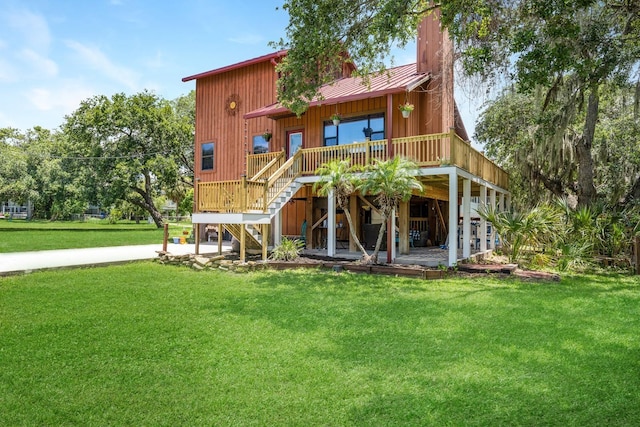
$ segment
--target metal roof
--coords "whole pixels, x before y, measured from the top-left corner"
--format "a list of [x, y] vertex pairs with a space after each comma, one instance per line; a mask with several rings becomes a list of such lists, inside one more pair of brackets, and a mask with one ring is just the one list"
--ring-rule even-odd
[[284, 56], [287, 54], [287, 50], [280, 50], [280, 51], [272, 53], [227, 66], [190, 76], [182, 78], [183, 82], [211, 76], [219, 74], [225, 72], [248, 66], [266, 61], [270, 61]]
[[[415, 63], [389, 69], [381, 74], [370, 77], [369, 85], [364, 84], [361, 77], [352, 77], [339, 79], [332, 83], [322, 86], [319, 90], [321, 96], [309, 103], [309, 107], [320, 105], [333, 104], [382, 96], [387, 94], [411, 91], [428, 81], [431, 77], [429, 73], [417, 73]], [[273, 116], [290, 113], [288, 109], [276, 103], [254, 110], [244, 115], [244, 119], [266, 116]]]

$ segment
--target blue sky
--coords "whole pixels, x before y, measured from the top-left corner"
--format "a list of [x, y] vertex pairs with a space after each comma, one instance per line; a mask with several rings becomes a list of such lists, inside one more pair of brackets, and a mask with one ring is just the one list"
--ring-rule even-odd
[[[182, 83], [181, 78], [273, 52], [267, 42], [282, 38], [289, 19], [285, 11], [276, 9], [281, 0], [242, 0], [232, 1], [182, 0], [178, 2], [153, 0], [3, 0], [0, 10], [0, 127], [12, 127], [23, 130], [38, 126], [53, 129], [64, 123], [64, 116], [77, 109], [81, 101], [95, 95], [110, 95], [121, 92], [131, 94], [147, 89], [166, 99], [173, 99], [195, 88], [194, 82]], [[415, 62], [415, 44], [394, 53], [395, 66]], [[461, 107], [467, 129], [472, 133], [475, 117], [474, 108]], [[458, 99], [459, 104], [467, 105], [464, 100]]]

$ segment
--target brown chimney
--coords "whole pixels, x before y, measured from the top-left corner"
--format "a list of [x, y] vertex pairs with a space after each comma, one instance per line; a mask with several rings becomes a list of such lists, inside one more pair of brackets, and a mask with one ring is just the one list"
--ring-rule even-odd
[[429, 99], [431, 115], [441, 116], [441, 121], [435, 121], [431, 119], [426, 131], [435, 133], [440, 132], [447, 132], [454, 127], [454, 101], [453, 94], [454, 90], [453, 65], [453, 44], [449, 37], [446, 28], [441, 28], [440, 19], [440, 10], [438, 9], [423, 18], [418, 27], [417, 46], [417, 73], [430, 73], [432, 77], [429, 86]]

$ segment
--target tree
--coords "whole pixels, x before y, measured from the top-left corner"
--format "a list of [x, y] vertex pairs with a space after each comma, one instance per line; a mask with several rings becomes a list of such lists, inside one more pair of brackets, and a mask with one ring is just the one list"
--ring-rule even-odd
[[[499, 159], [510, 175], [510, 189], [518, 206], [531, 207], [542, 201], [550, 201], [557, 198], [570, 198], [574, 200], [578, 192], [577, 182], [578, 168], [574, 141], [582, 136], [579, 116], [568, 122], [566, 128], [573, 130], [565, 135], [562, 144], [555, 143], [553, 134], [556, 130], [554, 123], [563, 106], [553, 103], [544, 108], [544, 92], [522, 93], [510, 89], [505, 91], [496, 99], [488, 103], [480, 118], [476, 131], [476, 139], [484, 144], [488, 156]], [[600, 112], [592, 149], [593, 163], [593, 178], [600, 198], [613, 207], [622, 201], [624, 205], [634, 202], [640, 195], [634, 193], [640, 172], [640, 143], [636, 136], [640, 130], [640, 121], [635, 118], [633, 102], [635, 88], [630, 85], [605, 84], [600, 103]]]
[[405, 202], [409, 200], [414, 191], [422, 191], [422, 186], [417, 177], [417, 166], [413, 162], [402, 157], [398, 156], [391, 159], [383, 161], [374, 158], [374, 163], [367, 168], [365, 174], [358, 187], [363, 194], [374, 195], [380, 210], [383, 222], [380, 228], [374, 251], [371, 257], [373, 262], [377, 263], [378, 256], [388, 220], [401, 201]]
[[278, 87], [278, 101], [297, 114], [304, 113], [310, 100], [317, 96], [319, 87], [334, 80], [336, 74], [342, 67], [343, 61], [351, 61], [359, 65], [355, 74], [365, 77], [374, 72], [381, 72], [385, 67], [385, 62], [394, 44], [404, 45], [415, 37], [415, 31], [422, 15], [433, 7], [424, 1], [388, 0], [320, 0], [285, 0], [282, 8], [289, 13], [290, 20], [286, 30], [287, 39], [271, 43], [275, 48], [288, 49], [288, 53], [277, 68], [281, 76]]
[[181, 180], [182, 165], [181, 158], [192, 146], [193, 128], [188, 116], [177, 116], [170, 103], [147, 91], [130, 96], [116, 94], [111, 97], [97, 96], [82, 102], [80, 108], [67, 117], [63, 129], [73, 145], [73, 155], [84, 162], [83, 167], [89, 179], [95, 186], [100, 198], [106, 206], [118, 200], [128, 201], [149, 213], [158, 227], [162, 227], [162, 216], [154, 201], [155, 195], [173, 190]]
[[[517, 0], [510, 2], [495, 0], [453, 0], [442, 2], [391, 0], [354, 1], [348, 0], [286, 0], [283, 7], [290, 15], [286, 41], [281, 40], [276, 46], [289, 49], [288, 55], [278, 68], [282, 76], [278, 100], [300, 115], [321, 85], [332, 80], [334, 72], [346, 58], [358, 64], [359, 72], [364, 74], [384, 69], [381, 58], [387, 55], [394, 43], [402, 45], [415, 36], [417, 23], [428, 13], [439, 8], [442, 24], [447, 28], [457, 47], [463, 70], [467, 75], [479, 76], [488, 86], [504, 80], [513, 82], [519, 92], [544, 91], [544, 109], [555, 102], [557, 114], [549, 123], [550, 142], [559, 147], [570, 137], [575, 150], [577, 170], [576, 187], [579, 203], [589, 205], [596, 196], [592, 150], [600, 111], [599, 104], [604, 84], [616, 82], [626, 84], [636, 77], [640, 89], [640, 75], [636, 75], [640, 61], [640, 2], [621, 0], [590, 0], [550, 2], [546, 0]], [[572, 137], [577, 122], [581, 130], [578, 136]], [[640, 105], [638, 88], [635, 105]]]
[[355, 174], [360, 169], [352, 166], [348, 160], [334, 160], [320, 166], [316, 172], [320, 179], [314, 183], [313, 190], [317, 192], [320, 196], [329, 196], [332, 192], [336, 200], [337, 206], [344, 211], [349, 227], [350, 234], [358, 249], [362, 252], [364, 261], [368, 262], [370, 258], [366, 250], [360, 242], [353, 224], [349, 207], [349, 196], [354, 193], [359, 185], [359, 177]]

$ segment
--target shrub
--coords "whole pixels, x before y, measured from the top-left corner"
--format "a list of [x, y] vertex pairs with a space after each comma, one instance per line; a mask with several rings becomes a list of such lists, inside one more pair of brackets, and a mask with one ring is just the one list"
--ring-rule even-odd
[[109, 215], [108, 220], [110, 224], [114, 224], [118, 222], [122, 218], [123, 214], [121, 210], [116, 208], [112, 208], [109, 213]]
[[300, 255], [300, 253], [304, 246], [304, 242], [300, 240], [296, 239], [291, 239], [283, 237], [280, 245], [278, 245], [273, 249], [271, 257], [274, 260], [279, 260], [288, 261], [297, 259]]

